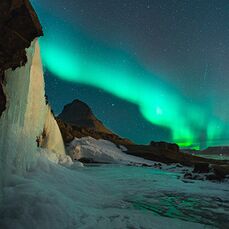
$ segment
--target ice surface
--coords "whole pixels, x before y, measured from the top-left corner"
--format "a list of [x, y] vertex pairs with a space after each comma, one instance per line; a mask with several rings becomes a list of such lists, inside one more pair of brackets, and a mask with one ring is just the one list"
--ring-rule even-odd
[[113, 228], [142, 228], [147, 229], [158, 228], [162, 229], [197, 228], [213, 228], [209, 226], [226, 228], [228, 221], [229, 198], [228, 195], [229, 190], [228, 183], [215, 183], [204, 181], [196, 181], [192, 183], [183, 183], [179, 178], [179, 173], [172, 173], [144, 167], [133, 167], [121, 165], [107, 165], [90, 167], [74, 168], [75, 167], [67, 168], [51, 163], [43, 157], [40, 157], [24, 178], [20, 176], [13, 176], [4, 190], [4, 200], [3, 204], [0, 208], [0, 228], [13, 229], [41, 229], [48, 229], [53, 228], [57, 229], [90, 228], [98, 228], [102, 229]]

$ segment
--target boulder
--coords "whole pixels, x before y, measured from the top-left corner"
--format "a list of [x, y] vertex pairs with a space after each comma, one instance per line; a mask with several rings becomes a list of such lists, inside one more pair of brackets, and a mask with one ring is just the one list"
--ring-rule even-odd
[[194, 167], [193, 173], [208, 173], [210, 171], [209, 166], [209, 164], [207, 163], [196, 163], [195, 162]]
[[229, 165], [214, 165], [210, 166], [213, 168], [214, 173], [219, 179], [223, 179], [228, 176], [229, 176]]

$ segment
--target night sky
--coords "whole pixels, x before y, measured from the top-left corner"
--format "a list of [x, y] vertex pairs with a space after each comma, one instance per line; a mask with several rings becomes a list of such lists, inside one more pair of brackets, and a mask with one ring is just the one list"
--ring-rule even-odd
[[112, 130], [139, 143], [147, 143], [151, 140], [162, 140], [175, 142], [184, 147], [204, 147], [212, 145], [222, 145], [229, 144], [229, 15], [229, 0], [223, 0], [70, 0], [66, 1], [62, 0], [49, 1], [45, 0], [33, 0], [32, 2], [42, 23], [45, 35], [40, 41], [43, 62], [45, 70], [46, 90], [50, 102], [55, 113], [60, 113], [64, 105], [77, 98], [89, 104], [97, 116]]

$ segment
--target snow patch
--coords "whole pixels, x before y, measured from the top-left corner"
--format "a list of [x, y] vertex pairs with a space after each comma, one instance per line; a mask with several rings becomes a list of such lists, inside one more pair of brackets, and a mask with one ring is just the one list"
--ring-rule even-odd
[[97, 140], [91, 137], [84, 137], [82, 138], [75, 138], [70, 144], [67, 148], [67, 151], [73, 160], [78, 160], [83, 158], [92, 159], [96, 162], [106, 163], [110, 163], [131, 164], [129, 163], [143, 164], [152, 165], [153, 163], [154, 162], [150, 161], [137, 157], [125, 154], [122, 150], [125, 150], [125, 147], [120, 147], [119, 149], [116, 145], [109, 141], [101, 139]]

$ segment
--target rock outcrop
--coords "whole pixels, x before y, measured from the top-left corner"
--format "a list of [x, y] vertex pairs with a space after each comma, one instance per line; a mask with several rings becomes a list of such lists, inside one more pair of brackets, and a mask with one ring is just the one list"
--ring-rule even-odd
[[189, 166], [195, 166], [196, 164], [200, 164], [196, 166], [199, 168], [199, 165], [208, 164], [215, 164], [222, 165], [227, 164], [229, 163], [228, 161], [224, 161], [205, 158], [200, 157], [181, 152], [176, 152], [172, 150], [168, 149], [163, 149], [159, 147], [155, 146], [145, 145], [128, 145], [126, 146], [127, 150], [127, 153], [135, 156], [142, 157], [146, 159], [165, 163], [169, 164], [174, 163], [178, 163], [182, 165]]
[[176, 153], [179, 152], [179, 147], [178, 145], [174, 143], [160, 142], [151, 141], [150, 145], [154, 147], [158, 148], [162, 150], [170, 150], [176, 152]]
[[65, 143], [71, 142], [75, 137], [80, 138], [89, 136], [98, 139], [103, 139], [108, 140], [118, 145], [125, 145], [134, 144], [130, 140], [120, 137], [104, 126], [102, 122], [96, 118], [91, 109], [87, 104], [79, 100], [74, 100], [73, 102], [65, 106], [61, 114], [58, 116], [57, 121], [59, 126]]
[[36, 14], [28, 0], [4, 0], [0, 2], [0, 30], [1, 34], [0, 39], [0, 61], [1, 71], [11, 68], [15, 69], [16, 67], [21, 66], [25, 64], [27, 59], [25, 49], [29, 47], [34, 38], [38, 37], [43, 35], [42, 28]]
[[212, 165], [212, 167], [214, 171], [214, 173], [218, 179], [223, 179], [228, 176], [229, 176], [229, 164], [227, 165]]
[[42, 28], [36, 14], [28, 0], [4, 0], [0, 2], [0, 117], [6, 106], [6, 98], [4, 94], [3, 88], [4, 76], [4, 71], [11, 68], [15, 69], [20, 66], [24, 65], [27, 61], [26, 53], [25, 49], [30, 47], [31, 42], [36, 38], [43, 35]]
[[228, 156], [229, 154], [229, 147], [227, 146], [216, 146], [214, 147], [209, 147], [199, 152], [202, 154], [205, 155], [217, 155]]
[[193, 173], [209, 173], [210, 169], [209, 167], [209, 163], [205, 163], [204, 162], [200, 163], [195, 163]]

